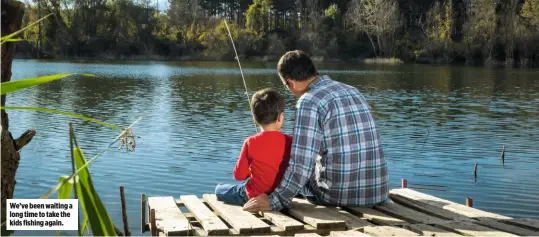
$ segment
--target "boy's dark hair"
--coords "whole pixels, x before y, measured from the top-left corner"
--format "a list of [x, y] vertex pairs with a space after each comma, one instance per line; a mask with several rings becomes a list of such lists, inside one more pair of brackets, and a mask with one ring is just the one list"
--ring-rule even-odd
[[278, 63], [277, 68], [282, 80], [291, 79], [298, 81], [303, 81], [308, 79], [319, 74], [314, 65], [310, 57], [304, 52], [300, 50], [294, 50], [286, 53], [282, 56]]
[[267, 88], [256, 92], [252, 97], [251, 106], [254, 116], [256, 122], [260, 125], [266, 125], [275, 122], [281, 112], [284, 112], [285, 107], [285, 103], [284, 99], [275, 89]]

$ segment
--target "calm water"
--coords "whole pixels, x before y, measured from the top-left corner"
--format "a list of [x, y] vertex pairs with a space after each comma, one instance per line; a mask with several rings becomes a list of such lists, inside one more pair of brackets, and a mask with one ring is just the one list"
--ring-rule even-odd
[[[539, 71], [453, 67], [416, 66], [412, 65], [390, 67], [347, 65], [318, 65], [320, 69], [335, 79], [356, 86], [368, 99], [375, 112], [389, 166], [392, 187], [399, 187], [401, 178], [408, 178], [409, 187], [463, 204], [466, 197], [472, 197], [477, 208], [514, 217], [539, 217]], [[122, 228], [119, 186], [125, 185], [130, 228], [137, 236], [140, 229], [140, 193], [155, 196], [211, 193], [218, 182], [233, 182], [232, 171], [243, 140], [254, 132], [242, 81], [236, 64], [211, 62], [195, 63], [84, 63], [16, 60], [13, 65], [13, 79], [67, 72], [95, 73], [96, 78], [72, 77], [15, 93], [8, 97], [8, 106], [37, 106], [79, 113], [111, 123], [127, 126], [139, 116], [145, 117], [134, 128], [134, 134], [138, 136], [136, 151], [131, 153], [113, 147], [91, 166], [94, 183], [110, 214], [118, 226]], [[11, 131], [17, 136], [30, 126], [37, 130], [37, 134], [31, 143], [24, 148], [17, 176], [16, 198], [38, 198], [57, 182], [59, 177], [71, 173], [69, 153], [68, 122], [73, 121], [80, 144], [89, 158], [105, 147], [119, 132], [105, 127], [60, 116], [28, 111], [10, 111]], [[287, 96], [285, 132], [291, 132], [292, 121], [295, 98], [285, 91], [276, 74], [275, 63], [243, 63], [248, 88], [253, 91], [267, 87], [277, 88]], [[501, 164], [500, 153], [502, 145], [506, 146], [505, 165]], [[473, 167], [478, 162], [478, 179], [474, 180]], [[20, 232], [16, 234], [46, 234], [43, 232]]]

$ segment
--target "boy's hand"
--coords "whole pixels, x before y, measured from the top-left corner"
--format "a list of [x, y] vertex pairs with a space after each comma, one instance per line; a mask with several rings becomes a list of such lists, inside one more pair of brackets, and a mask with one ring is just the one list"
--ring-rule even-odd
[[243, 206], [243, 210], [246, 211], [252, 212], [265, 211], [271, 211], [271, 208], [268, 195], [266, 194], [262, 194], [258, 196], [251, 199]]

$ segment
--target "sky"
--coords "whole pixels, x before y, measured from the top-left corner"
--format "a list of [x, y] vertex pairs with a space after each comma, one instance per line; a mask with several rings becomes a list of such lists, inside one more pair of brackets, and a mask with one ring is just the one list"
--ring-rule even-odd
[[157, 10], [164, 11], [168, 10], [169, 3], [168, 0], [156, 0], [156, 3], [160, 4], [158, 5], [159, 9]]

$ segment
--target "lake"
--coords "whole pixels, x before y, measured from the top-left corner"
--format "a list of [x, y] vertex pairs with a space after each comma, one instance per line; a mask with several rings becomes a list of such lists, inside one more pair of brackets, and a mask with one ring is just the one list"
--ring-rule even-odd
[[[357, 87], [366, 97], [374, 110], [389, 168], [392, 189], [399, 187], [401, 178], [406, 178], [410, 188], [464, 204], [466, 196], [474, 199], [474, 207], [513, 217], [539, 217], [539, 69], [498, 69], [463, 67], [410, 65], [388, 66], [334, 64], [319, 64], [317, 69], [335, 79]], [[72, 77], [17, 92], [8, 96], [7, 106], [36, 106], [77, 113], [126, 127], [139, 117], [144, 118], [133, 127], [133, 134], [137, 136], [135, 152], [120, 151], [117, 144], [90, 166], [94, 183], [109, 213], [119, 228], [123, 230], [119, 190], [120, 185], [125, 186], [130, 230], [135, 235], [140, 235], [140, 195], [178, 197], [184, 194], [212, 193], [217, 183], [233, 182], [232, 171], [244, 139], [255, 132], [239, 70], [235, 62], [84, 62], [15, 60], [13, 64], [13, 79], [69, 72], [92, 73], [97, 77]], [[23, 150], [16, 180], [15, 198], [38, 198], [58, 182], [59, 176], [71, 174], [68, 132], [68, 122], [73, 122], [79, 144], [89, 159], [107, 146], [121, 131], [59, 115], [27, 111], [9, 111], [11, 133], [18, 136], [28, 128], [36, 128], [37, 134]], [[243, 62], [244, 73], [250, 93], [266, 87], [275, 87], [287, 97], [284, 131], [290, 134], [293, 122], [295, 98], [285, 90], [277, 76], [275, 63]], [[56, 235], [52, 232], [17, 231], [17, 235]], [[500, 160], [501, 147], [505, 145], [505, 165]], [[478, 177], [474, 179], [474, 163], [478, 163]]]

